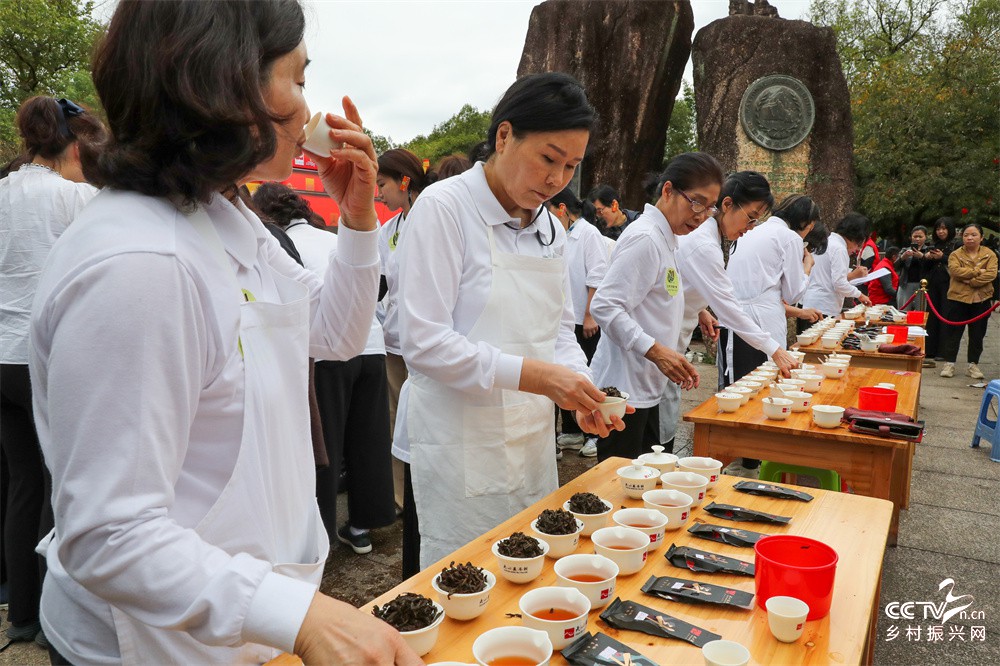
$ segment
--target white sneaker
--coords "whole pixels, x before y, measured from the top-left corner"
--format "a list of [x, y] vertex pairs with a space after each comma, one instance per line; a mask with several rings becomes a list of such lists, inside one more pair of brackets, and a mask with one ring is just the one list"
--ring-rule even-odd
[[976, 363], [970, 363], [967, 370], [967, 375], [974, 379], [985, 379], [984, 375], [979, 369]]
[[597, 450], [597, 438], [588, 438], [580, 450], [579, 455], [583, 457], [596, 457], [598, 453]]
[[739, 477], [751, 479], [758, 479], [759, 475], [759, 470], [746, 468], [738, 461], [734, 461], [727, 466], [723, 471], [724, 474]]
[[560, 434], [557, 438], [557, 443], [559, 447], [563, 449], [578, 450], [585, 444], [585, 436], [581, 433], [570, 433], [566, 434]]
[[941, 377], [949, 378], [954, 377], [954, 363], [946, 363], [940, 373]]

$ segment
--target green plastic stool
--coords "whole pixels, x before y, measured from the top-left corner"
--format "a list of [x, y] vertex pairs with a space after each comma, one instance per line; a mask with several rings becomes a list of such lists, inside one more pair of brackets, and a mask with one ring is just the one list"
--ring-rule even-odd
[[781, 482], [783, 474], [791, 474], [815, 477], [819, 482], [821, 489], [841, 492], [841, 481], [837, 471], [768, 461], [762, 461], [759, 470], [759, 479], [763, 481]]

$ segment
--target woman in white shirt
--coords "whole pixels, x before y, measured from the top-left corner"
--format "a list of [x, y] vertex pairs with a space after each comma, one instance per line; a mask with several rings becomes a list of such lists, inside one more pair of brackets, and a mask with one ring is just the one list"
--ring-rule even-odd
[[329, 547], [316, 504], [306, 391], [309, 356], [344, 361], [362, 351], [374, 313], [378, 276], [374, 199], [376, 156], [353, 104], [345, 97], [345, 117], [326, 114], [335, 150], [315, 157], [324, 186], [340, 205], [344, 227], [324, 281], [294, 262], [235, 194], [239, 182], [285, 179], [305, 139], [303, 127], [311, 115], [303, 96], [306, 63], [304, 14], [297, 2], [120, 2], [94, 58], [93, 78], [113, 135], [98, 164], [106, 186], [55, 245], [40, 280], [31, 323], [31, 372], [40, 442], [53, 477], [54, 534], [43, 543], [49, 567], [41, 602], [42, 626], [62, 663], [260, 663], [292, 650], [307, 663], [420, 663], [396, 632], [372, 616], [317, 592]]
[[15, 121], [26, 152], [24, 165], [0, 181], [0, 310], [0, 439], [10, 476], [2, 491], [8, 494], [3, 530], [4, 554], [10, 590], [7, 637], [12, 640], [34, 640], [40, 631], [39, 604], [44, 566], [40, 575], [35, 545], [53, 526], [48, 494], [49, 481], [39, 446], [32, 410], [32, 394], [28, 371], [30, 313], [40, 274], [51, 247], [97, 190], [86, 182], [85, 171], [90, 175], [93, 158], [107, 134], [102, 122], [69, 100], [38, 96], [26, 100], [20, 107]]
[[[734, 289], [733, 295], [739, 301], [747, 315], [759, 326], [769, 334], [773, 342], [783, 349], [787, 349], [787, 321], [785, 303], [797, 304], [805, 292], [814, 262], [813, 255], [804, 248], [804, 239], [819, 224], [820, 212], [818, 205], [808, 196], [797, 194], [783, 200], [768, 219], [745, 234], [731, 251], [726, 270]], [[742, 377], [767, 359], [763, 353], [745, 344], [730, 344], [725, 353], [726, 359], [733, 370], [733, 381]]]
[[[433, 169], [425, 173], [420, 159], [408, 150], [392, 149], [379, 156], [379, 170], [376, 181], [379, 189], [379, 199], [391, 210], [400, 210], [395, 216], [383, 224], [379, 232], [379, 249], [381, 272], [380, 300], [377, 311], [383, 330], [389, 398], [389, 415], [390, 433], [394, 431], [400, 391], [408, 373], [401, 352], [399, 337], [399, 249], [409, 228], [406, 219], [413, 204], [424, 189], [437, 179]], [[405, 509], [405, 463], [392, 456], [394, 500], [400, 509]], [[403, 561], [404, 577], [417, 573], [417, 564]]]
[[[497, 104], [481, 155], [484, 159], [465, 173], [430, 186], [413, 206], [408, 223], [421, 231], [407, 236], [400, 264], [400, 325], [402, 352], [410, 374], [402, 389], [392, 453], [409, 463], [420, 534], [420, 565], [426, 567], [558, 488], [552, 402], [574, 412], [583, 430], [607, 435], [608, 429], [594, 411], [605, 396], [592, 384], [584, 355], [576, 341], [568, 271], [562, 256], [566, 234], [542, 204], [565, 187], [583, 158], [596, 115], [578, 81], [563, 73], [526, 75], [512, 85]], [[611, 428], [625, 427], [618, 418]]]
[[591, 310], [603, 333], [592, 363], [592, 370], [599, 387], [613, 386], [629, 394], [628, 402], [636, 408], [635, 413], [625, 417], [626, 430], [614, 432], [597, 442], [598, 460], [619, 456], [633, 459], [659, 442], [658, 405], [667, 383], [671, 381], [686, 389], [697, 387], [699, 379], [696, 369], [675, 348], [684, 314], [684, 290], [676, 259], [678, 237], [691, 233], [713, 212], [723, 178], [721, 166], [713, 157], [704, 153], [684, 153], [673, 158], [653, 183], [656, 203], [646, 205], [639, 217], [622, 232], [612, 253], [607, 272], [592, 301]]
[[[323, 360], [315, 362], [314, 382], [318, 408], [329, 465], [316, 471], [316, 494], [321, 516], [329, 538], [345, 543], [357, 554], [372, 552], [369, 529], [387, 526], [395, 520], [392, 492], [388, 392], [382, 327], [377, 318], [373, 316], [367, 342], [361, 354], [345, 361]], [[253, 194], [253, 203], [261, 215], [285, 231], [299, 252], [304, 267], [323, 279], [329, 267], [331, 254], [336, 252], [338, 236], [329, 230], [315, 227], [307, 219], [314, 217], [308, 202], [285, 185], [270, 182], [261, 184]], [[351, 470], [346, 479], [348, 518], [342, 526], [337, 524], [337, 502], [342, 470]]]
[[835, 230], [829, 237], [826, 252], [816, 257], [808, 286], [802, 300], [803, 307], [817, 309], [827, 316], [835, 316], [840, 314], [843, 308], [845, 298], [855, 298], [866, 305], [870, 305], [870, 299], [857, 288], [848, 282], [848, 273], [850, 269], [850, 256], [857, 252], [869, 234], [869, 222], [867, 218], [857, 213], [850, 213], [840, 220]]

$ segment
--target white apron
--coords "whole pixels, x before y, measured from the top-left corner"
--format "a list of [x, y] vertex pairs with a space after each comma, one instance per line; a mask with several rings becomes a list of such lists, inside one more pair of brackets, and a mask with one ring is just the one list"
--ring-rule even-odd
[[[781, 297], [781, 287], [779, 283], [752, 299], [740, 302], [744, 312], [777, 343], [780, 349], [787, 349], [787, 319]], [[725, 350], [720, 350], [725, 356], [727, 372], [723, 380], [725, 384], [731, 384], [735, 379], [733, 375], [734, 361], [734, 341], [737, 335], [731, 328]], [[721, 355], [717, 364], [722, 375], [722, 360]]]
[[[410, 374], [406, 431], [410, 442], [411, 472], [420, 532], [420, 567], [425, 568], [557, 489], [553, 402], [546, 397], [518, 391], [497, 389], [487, 396], [470, 396], [418, 373]], [[491, 226], [485, 226], [491, 247], [492, 286], [484, 311], [466, 337], [470, 342], [490, 344], [509, 354], [552, 362], [563, 310], [563, 258], [542, 258], [497, 252]]]
[[[245, 381], [243, 434], [234, 472], [216, 502], [194, 530], [206, 541], [232, 554], [245, 553], [274, 564], [274, 572], [319, 585], [330, 546], [315, 501], [315, 470], [312, 452], [307, 398], [309, 307], [306, 286], [274, 272], [281, 302], [259, 302], [243, 291], [239, 339], [244, 358]], [[150, 627], [111, 607], [123, 664], [152, 664], [263, 663], [278, 655], [279, 650], [252, 643], [238, 648], [206, 646], [183, 632]], [[188, 218], [231, 274], [234, 298], [242, 296], [220, 240], [207, 213], [200, 209]]]

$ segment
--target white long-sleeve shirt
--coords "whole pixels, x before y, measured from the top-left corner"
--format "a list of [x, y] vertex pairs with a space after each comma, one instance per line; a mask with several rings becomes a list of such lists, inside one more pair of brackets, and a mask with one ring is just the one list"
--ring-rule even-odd
[[792, 304], [799, 303], [810, 281], [803, 268], [803, 241], [801, 236], [790, 228], [781, 218], [773, 216], [744, 235], [731, 253], [726, 271], [732, 283], [734, 297], [740, 302], [748, 316], [769, 333], [783, 350], [786, 346], [786, 317], [782, 301]]
[[567, 240], [565, 256], [569, 268], [572, 299], [576, 325], [582, 325], [585, 317], [590, 287], [596, 289], [600, 284], [606, 269], [608, 253], [604, 238], [598, 230], [584, 218], [578, 218], [567, 231]]
[[383, 224], [379, 231], [379, 249], [381, 273], [386, 279], [387, 291], [379, 305], [378, 310], [383, 330], [385, 351], [397, 355], [401, 355], [399, 327], [399, 248], [403, 240], [405, 230], [410, 229], [401, 212]]
[[811, 272], [811, 278], [802, 300], [803, 308], [814, 308], [820, 310], [824, 315], [833, 316], [840, 314], [843, 308], [844, 299], [848, 297], [856, 298], [861, 295], [860, 290], [849, 284], [847, 277], [850, 267], [850, 259], [845, 239], [837, 233], [830, 233], [826, 252], [815, 257], [815, 264]]
[[[295, 244], [303, 263], [304, 267], [316, 274], [322, 281], [331, 264], [330, 259], [332, 253], [336, 251], [338, 235], [331, 232], [316, 228], [303, 219], [293, 220], [285, 230], [287, 235]], [[367, 341], [361, 355], [385, 355], [385, 346], [382, 327], [377, 317], [373, 317]]]
[[770, 357], [778, 348], [778, 343], [744, 312], [743, 308], [735, 298], [733, 285], [726, 271], [721, 246], [721, 237], [718, 222], [710, 217], [693, 232], [681, 238], [677, 255], [678, 263], [685, 286], [685, 298], [693, 303], [697, 300], [711, 307], [720, 324], [739, 336], [747, 343]]
[[[672, 348], [678, 338], [684, 310], [683, 278], [678, 274], [675, 256], [677, 240], [661, 210], [647, 204], [641, 215], [623, 231], [614, 248], [604, 277], [591, 303], [591, 313], [603, 332], [591, 364], [598, 387], [613, 386], [630, 394], [628, 403], [639, 408], [649, 408], [658, 403], [668, 380], [645, 355], [656, 341]], [[668, 274], [671, 270], [673, 278], [670, 282], [672, 294], [667, 290]]]
[[[38, 435], [52, 476], [57, 548], [49, 549], [49, 569], [41, 610], [56, 648], [73, 663], [113, 663], [120, 660], [109, 603], [151, 625], [185, 631], [206, 644], [234, 646], [253, 641], [290, 651], [316, 587], [273, 572], [271, 564], [246, 553], [231, 554], [204, 540], [194, 531], [227, 484], [239, 454], [244, 416], [244, 370], [238, 343], [241, 305], [230, 288], [233, 270], [238, 283], [260, 300], [280, 301], [274, 276], [279, 272], [308, 286], [311, 307], [310, 356], [342, 361], [360, 354], [368, 335], [378, 288], [377, 232], [358, 233], [343, 229], [325, 281], [295, 263], [252, 213], [216, 194], [206, 208], [226, 250], [229, 267], [221, 264], [192, 224], [166, 200], [106, 189], [89, 204], [53, 248], [40, 280], [32, 318], [30, 361]], [[254, 530], [255, 516], [248, 514], [245, 529]], [[291, 442], [272, 442], [277, 454]]]
[[[561, 224], [543, 209], [535, 209], [539, 214], [529, 226], [520, 229], [521, 221], [508, 215], [487, 185], [482, 162], [467, 171], [426, 188], [409, 213], [406, 224], [419, 226], [420, 233], [409, 234], [401, 247], [399, 312], [402, 356], [411, 372], [417, 372], [474, 398], [491, 394], [496, 389], [518, 390], [523, 357], [502, 352], [484, 342], [472, 343], [466, 337], [482, 314], [492, 285], [491, 251], [484, 225], [492, 227], [497, 251], [536, 257], [557, 257], [563, 254], [567, 238]], [[576, 339], [568, 266], [563, 272], [564, 305], [553, 361], [591, 377], [585, 357]], [[408, 394], [406, 385], [401, 393], [392, 454], [403, 461], [409, 462], [409, 444], [406, 425]]]
[[0, 363], [22, 365], [28, 364], [28, 343], [31, 309], [41, 269], [52, 246], [87, 202], [98, 192], [88, 184], [69, 181], [51, 170], [39, 165], [26, 164], [0, 181]]

